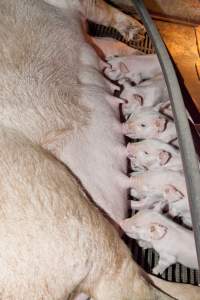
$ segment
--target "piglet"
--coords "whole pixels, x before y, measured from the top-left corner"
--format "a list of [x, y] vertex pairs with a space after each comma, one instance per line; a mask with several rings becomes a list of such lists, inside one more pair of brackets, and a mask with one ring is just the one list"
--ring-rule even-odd
[[134, 55], [132, 54], [138, 55], [143, 53], [138, 50], [133, 48], [115, 39], [108, 37], [89, 37], [89, 42], [95, 49], [98, 55], [103, 59], [110, 59], [114, 57], [121, 56]]
[[192, 225], [187, 194], [187, 191], [183, 172], [182, 172], [164, 169], [157, 171], [158, 170], [151, 171], [132, 173], [130, 179], [131, 191], [131, 195], [135, 198], [141, 200], [139, 201], [132, 200], [131, 205], [132, 209], [140, 210], [146, 208], [152, 208], [160, 212], [167, 206], [169, 214], [174, 217], [178, 216], [182, 218], [183, 222], [186, 222], [186, 226], [192, 227]]
[[132, 54], [134, 55], [130, 55], [122, 57], [115, 57], [107, 60], [108, 64], [108, 65], [104, 70], [105, 75], [110, 79], [113, 80], [117, 81], [124, 78], [129, 80], [135, 83], [136, 84], [138, 84], [143, 80], [149, 79], [161, 73], [161, 68], [158, 60], [157, 55], [153, 54], [147, 55], [136, 55]]
[[133, 86], [130, 81], [123, 79], [118, 82], [124, 86], [124, 88], [120, 96], [121, 98], [125, 99], [129, 102], [128, 103], [122, 106], [122, 110], [125, 117], [131, 114], [144, 108], [145, 107], [152, 107], [158, 104], [158, 103], [167, 101], [169, 98], [167, 87], [164, 78], [162, 74], [160, 74], [151, 79], [141, 82], [139, 85]]
[[163, 168], [159, 172], [155, 170], [143, 172], [135, 172], [131, 173], [130, 182], [130, 186], [132, 187], [131, 192], [132, 196], [138, 199], [144, 198], [153, 195], [157, 195], [164, 198], [164, 196], [169, 199], [173, 201], [178, 200], [182, 197], [187, 195], [185, 180], [183, 173], [179, 171], [175, 171], [169, 170]]
[[131, 165], [132, 170], [137, 171], [152, 170], [156, 169], [165, 168], [173, 170], [183, 170], [182, 162], [179, 150], [174, 148], [173, 146], [166, 143], [160, 140], [152, 139], [148, 139], [135, 143], [128, 143], [127, 147], [128, 157], [130, 159]]
[[136, 114], [131, 114], [127, 121], [122, 124], [122, 130], [125, 135], [131, 138], [136, 139], [146, 139], [153, 138], [158, 139], [167, 143], [173, 142], [177, 139], [177, 135], [175, 125], [173, 121], [167, 117], [160, 113], [150, 108], [146, 108]]
[[[157, 265], [153, 269], [153, 273], [156, 274], [162, 273], [171, 265], [178, 262], [182, 264], [187, 267], [194, 269], [198, 269], [198, 265], [194, 237], [193, 232], [175, 223], [171, 220], [155, 211], [149, 210], [144, 210], [139, 212], [132, 217], [121, 222], [121, 226], [122, 228], [128, 236], [135, 239], [139, 242], [140, 246], [145, 246], [145, 248], [153, 248], [159, 255], [159, 260]], [[191, 245], [188, 247], [185, 245]]]

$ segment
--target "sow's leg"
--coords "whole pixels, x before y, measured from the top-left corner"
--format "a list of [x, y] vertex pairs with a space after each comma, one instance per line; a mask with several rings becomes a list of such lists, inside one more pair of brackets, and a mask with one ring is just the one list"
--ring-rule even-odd
[[48, 3], [64, 9], [66, 9], [73, 6], [80, 10], [86, 18], [97, 23], [107, 26], [111, 26], [115, 28], [128, 40], [135, 38], [140, 39], [143, 35], [145, 31], [143, 26], [137, 20], [132, 17], [127, 16], [127, 15], [115, 8], [111, 6], [102, 0], [81, 0], [73, 1], [73, 5], [66, 0], [44, 0]]

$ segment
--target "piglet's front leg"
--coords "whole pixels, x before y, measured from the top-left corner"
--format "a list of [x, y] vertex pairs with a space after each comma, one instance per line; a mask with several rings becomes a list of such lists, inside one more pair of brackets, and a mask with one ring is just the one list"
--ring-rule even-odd
[[148, 196], [138, 201], [132, 200], [131, 203], [131, 208], [137, 210], [146, 209], [151, 208], [155, 206], [155, 202], [156, 203], [158, 204], [161, 200], [161, 198], [157, 196], [151, 195], [153, 196]]
[[188, 200], [187, 197], [184, 197], [184, 198], [178, 201], [174, 202], [169, 202], [169, 215], [173, 217], [177, 217], [175, 216], [181, 217], [182, 220], [185, 225], [191, 228], [192, 228], [192, 222], [191, 217]]
[[131, 208], [134, 210], [140, 210], [145, 208], [149, 208], [149, 205], [148, 200], [149, 199], [145, 198], [138, 201], [132, 200], [131, 201]]
[[159, 258], [158, 264], [153, 268], [152, 272], [156, 275], [161, 274], [171, 265], [177, 262], [176, 261], [176, 260], [174, 256], [167, 255], [165, 254], [159, 253], [160, 257]]
[[143, 249], [147, 249], [152, 248], [152, 244], [146, 241], [142, 240], [138, 240], [138, 242], [139, 246], [143, 248]]

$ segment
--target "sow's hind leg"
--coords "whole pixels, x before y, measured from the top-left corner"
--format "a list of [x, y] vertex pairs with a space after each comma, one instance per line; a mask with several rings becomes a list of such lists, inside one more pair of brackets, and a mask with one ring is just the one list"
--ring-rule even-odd
[[80, 0], [74, 1], [74, 4], [69, 4], [67, 0], [43, 0], [46, 2], [53, 5], [61, 8], [66, 9], [70, 6], [74, 6], [77, 10], [81, 10], [81, 11], [86, 18], [97, 23], [107, 26], [111, 26], [117, 29], [122, 35], [122, 36], [128, 40], [135, 38], [139, 39], [142, 38], [145, 31], [143, 26], [135, 19], [127, 15], [115, 8], [111, 6], [102, 0]]
[[118, 9], [114, 8], [103, 1], [101, 0], [82, 0], [78, 1], [80, 2], [82, 6], [82, 10], [85, 16], [92, 21], [107, 26], [111, 26], [117, 29], [122, 35], [122, 36], [128, 40], [130, 40], [134, 38], [140, 39], [143, 35], [145, 31], [143, 26], [135, 19], [131, 17], [130, 17], [118, 10]]

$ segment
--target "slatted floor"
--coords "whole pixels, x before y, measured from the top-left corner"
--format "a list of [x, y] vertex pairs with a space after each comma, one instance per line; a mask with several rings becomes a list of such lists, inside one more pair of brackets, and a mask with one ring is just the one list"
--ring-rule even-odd
[[[103, 37], [111, 37], [123, 42], [124, 42], [131, 47], [133, 47], [147, 54], [155, 53], [155, 51], [151, 41], [146, 33], [145, 40], [138, 42], [131, 41], [127, 43], [120, 34], [119, 32], [112, 28], [108, 28], [104, 26], [95, 24], [91, 22], [89, 24], [89, 32], [92, 36]], [[176, 264], [171, 266], [159, 277], [169, 281], [181, 283], [189, 283], [195, 285], [200, 284], [200, 274], [198, 271], [187, 268], [179, 264]], [[149, 273], [151, 273], [158, 260], [158, 255], [154, 250], [150, 249], [145, 250], [139, 247], [134, 240], [124, 236], [124, 240], [132, 252], [134, 260], [144, 269]], [[127, 164], [127, 172], [129, 168]]]

